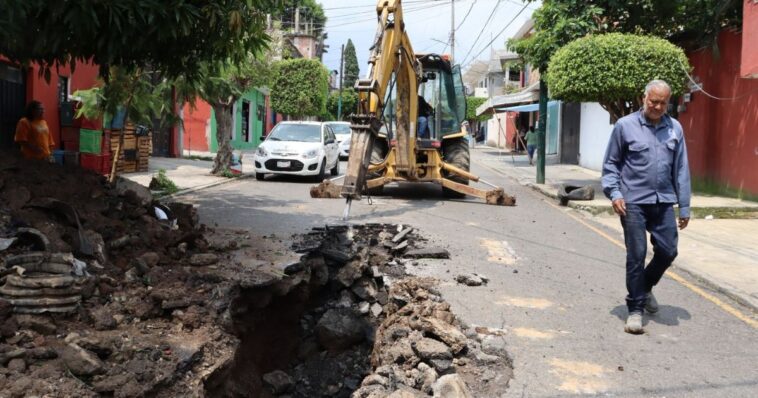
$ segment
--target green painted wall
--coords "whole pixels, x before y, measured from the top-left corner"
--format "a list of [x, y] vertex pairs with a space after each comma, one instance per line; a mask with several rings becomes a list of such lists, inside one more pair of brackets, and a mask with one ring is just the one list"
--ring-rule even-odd
[[[262, 140], [262, 135], [265, 124], [265, 97], [259, 90], [253, 90], [243, 95], [236, 103], [234, 122], [234, 135], [231, 144], [234, 150], [248, 150], [257, 148]], [[249, 105], [249, 117], [252, 122], [250, 126], [249, 142], [244, 139], [242, 125], [244, 104], [246, 101]], [[215, 112], [211, 111], [211, 141], [209, 147], [211, 152], [216, 152], [218, 149], [218, 143], [216, 138], [217, 126]], [[263, 109], [262, 115], [258, 111], [258, 106]]]

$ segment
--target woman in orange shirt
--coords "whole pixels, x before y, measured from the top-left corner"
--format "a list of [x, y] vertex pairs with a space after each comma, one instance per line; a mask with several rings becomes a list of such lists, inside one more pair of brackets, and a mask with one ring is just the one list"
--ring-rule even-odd
[[20, 143], [22, 155], [27, 159], [50, 160], [54, 146], [53, 140], [51, 136], [46, 122], [43, 118], [44, 114], [44, 108], [39, 101], [31, 101], [27, 106], [25, 110], [25, 117], [21, 118], [17, 124], [15, 136], [15, 142]]

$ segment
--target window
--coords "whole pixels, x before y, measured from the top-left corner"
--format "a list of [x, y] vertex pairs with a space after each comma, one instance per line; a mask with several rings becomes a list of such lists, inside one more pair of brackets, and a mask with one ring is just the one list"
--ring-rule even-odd
[[69, 89], [69, 78], [64, 76], [59, 76], [58, 87], [58, 98], [59, 104], [63, 103], [68, 101]]

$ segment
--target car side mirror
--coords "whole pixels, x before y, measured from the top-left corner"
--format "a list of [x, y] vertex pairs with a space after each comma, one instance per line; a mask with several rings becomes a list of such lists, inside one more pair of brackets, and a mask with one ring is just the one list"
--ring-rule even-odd
[[333, 144], [335, 142], [334, 139], [327, 139], [325, 143], [328, 144]]

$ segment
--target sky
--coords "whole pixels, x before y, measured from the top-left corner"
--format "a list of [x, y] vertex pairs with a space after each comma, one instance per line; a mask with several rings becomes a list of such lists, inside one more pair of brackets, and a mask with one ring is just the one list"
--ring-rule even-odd
[[[462, 64], [464, 72], [473, 59], [488, 60], [491, 47], [495, 49], [504, 48], [506, 40], [514, 34], [529, 18], [534, 10], [539, 7], [540, 2], [524, 3], [519, 0], [455, 0], [455, 26], [459, 28], [455, 32], [455, 63]], [[326, 25], [328, 51], [323, 57], [323, 61], [329, 70], [339, 70], [340, 56], [340, 46], [351, 39], [355, 45], [362, 78], [366, 75], [369, 50], [377, 28], [376, 15], [376, 0], [320, 0], [328, 19]], [[402, 0], [407, 31], [415, 52], [422, 52], [450, 53], [449, 41], [451, 26], [451, 0]], [[486, 45], [493, 40], [492, 46]]]

